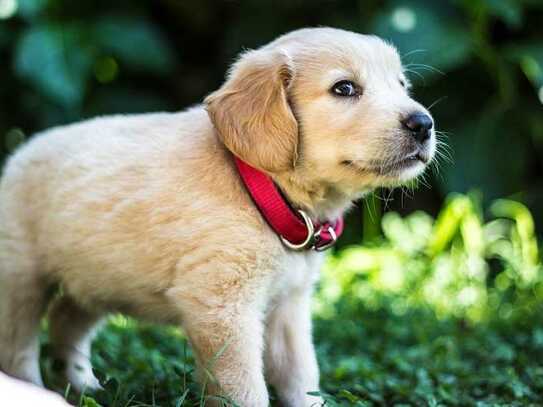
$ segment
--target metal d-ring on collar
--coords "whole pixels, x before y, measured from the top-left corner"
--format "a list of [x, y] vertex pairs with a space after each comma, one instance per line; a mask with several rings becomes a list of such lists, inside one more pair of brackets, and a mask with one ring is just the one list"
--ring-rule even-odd
[[295, 244], [289, 241], [282, 236], [280, 236], [282, 243], [290, 249], [297, 251], [301, 251], [309, 249], [313, 249], [317, 251], [323, 251], [333, 246], [337, 240], [337, 236], [333, 227], [329, 226], [327, 227], [327, 231], [330, 235], [331, 238], [329, 242], [322, 245], [317, 245], [321, 234], [323, 230], [322, 226], [315, 230], [315, 227], [310, 217], [302, 210], [298, 210], [298, 212], [302, 218], [307, 229], [307, 236], [303, 243]]
[[[327, 229], [327, 233], [328, 232], [331, 238], [329, 242], [322, 245], [317, 245], [313, 248], [317, 251], [324, 251], [333, 246], [334, 246], [337, 240], [337, 235], [333, 227], [328, 225]], [[322, 230], [322, 226], [319, 231], [319, 237]]]

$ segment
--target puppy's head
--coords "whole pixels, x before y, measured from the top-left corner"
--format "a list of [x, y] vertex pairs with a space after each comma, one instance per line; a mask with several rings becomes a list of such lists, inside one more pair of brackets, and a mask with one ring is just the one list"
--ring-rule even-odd
[[301, 29], [283, 36], [265, 47], [243, 54], [233, 67], [224, 85], [206, 98], [207, 109], [222, 141], [235, 154], [252, 165], [271, 174], [290, 173], [308, 181], [332, 186], [345, 195], [354, 196], [377, 186], [400, 184], [420, 174], [433, 157], [436, 145], [432, 118], [426, 109], [410, 97], [408, 81], [404, 74], [398, 53], [393, 47], [378, 38], [330, 28]]

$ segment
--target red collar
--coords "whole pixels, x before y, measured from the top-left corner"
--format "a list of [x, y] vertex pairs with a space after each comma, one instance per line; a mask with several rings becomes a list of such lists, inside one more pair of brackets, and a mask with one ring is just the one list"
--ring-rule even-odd
[[308, 215], [302, 210], [294, 211], [285, 200], [270, 177], [241, 160], [235, 157], [235, 162], [239, 173], [256, 206], [271, 227], [280, 237], [285, 246], [294, 250], [306, 250], [313, 249], [319, 251], [325, 250], [333, 246], [343, 230], [343, 218], [339, 218], [334, 222], [327, 221], [323, 223], [312, 221]]

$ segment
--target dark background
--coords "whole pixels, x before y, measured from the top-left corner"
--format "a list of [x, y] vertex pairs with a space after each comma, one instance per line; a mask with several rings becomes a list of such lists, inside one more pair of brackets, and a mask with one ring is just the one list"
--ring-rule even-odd
[[[300, 1], [183, 1], [177, 0], [125, 1], [2, 0], [0, 7], [0, 132], [3, 158], [37, 130], [102, 114], [176, 110], [201, 102], [205, 95], [220, 86], [228, 67], [242, 49], [261, 46], [283, 33], [300, 27], [324, 25], [383, 36], [398, 46], [414, 86], [414, 95], [431, 109], [450, 149], [451, 160], [442, 159], [438, 171], [434, 168], [427, 180], [430, 186], [422, 185], [413, 192], [394, 191], [386, 207], [405, 213], [419, 207], [435, 215], [449, 192], [479, 191], [484, 206], [497, 197], [510, 197], [528, 204], [540, 226], [542, 221], [543, 93], [543, 0], [360, 1]], [[363, 234], [360, 223], [365, 216], [365, 239], [378, 233], [382, 200], [374, 198], [354, 209], [344, 243], [359, 241]], [[378, 191], [377, 197], [389, 197], [390, 191]]]

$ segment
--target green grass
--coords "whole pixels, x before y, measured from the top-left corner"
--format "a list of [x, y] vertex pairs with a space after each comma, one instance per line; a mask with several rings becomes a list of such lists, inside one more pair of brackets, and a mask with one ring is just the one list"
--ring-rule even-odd
[[[330, 257], [322, 273], [322, 280], [315, 298], [315, 340], [321, 372], [321, 389], [329, 406], [435, 406], [439, 405], [464, 406], [543, 406], [543, 269], [530, 213], [524, 206], [512, 201], [498, 201], [491, 208], [492, 219], [485, 220], [475, 198], [464, 196], [451, 197], [436, 220], [421, 212], [402, 218], [393, 213], [385, 216], [382, 223], [383, 237], [356, 247], [348, 248]], [[207, 401], [195, 380], [193, 355], [181, 331], [177, 328], [146, 325], [115, 315], [99, 335], [93, 346], [92, 362], [106, 391], [80, 397], [67, 389], [56, 387], [72, 401], [83, 406], [201, 406]], [[47, 383], [53, 387], [58, 386], [46, 342], [42, 360]]]
[[[439, 320], [428, 310], [410, 310], [407, 314], [398, 315], [385, 307], [371, 311], [346, 302], [337, 303], [338, 315], [331, 319], [318, 318], [315, 322], [316, 343], [322, 373], [321, 382], [323, 391], [334, 396], [328, 397], [329, 405], [479, 405], [543, 405], [543, 320], [543, 309], [512, 325], [504, 323], [473, 325], [462, 319]], [[94, 341], [93, 364], [107, 390], [82, 399], [80, 405], [93, 407], [95, 402], [105, 406], [185, 406], [202, 405], [201, 388], [194, 380], [194, 362], [190, 348], [178, 331], [171, 328], [146, 325], [115, 317]], [[47, 355], [43, 363], [49, 377], [53, 377]]]
[[317, 338], [322, 371], [322, 385], [324, 390], [349, 400], [354, 405], [411, 405], [495, 405], [510, 403], [514, 405], [543, 404], [543, 324], [540, 317], [533, 315], [522, 322], [512, 325], [499, 323], [474, 325], [462, 319], [437, 319], [433, 313], [427, 310], [412, 310], [402, 315], [397, 315], [389, 309], [382, 308], [371, 313], [348, 306], [333, 320], [317, 320]]

